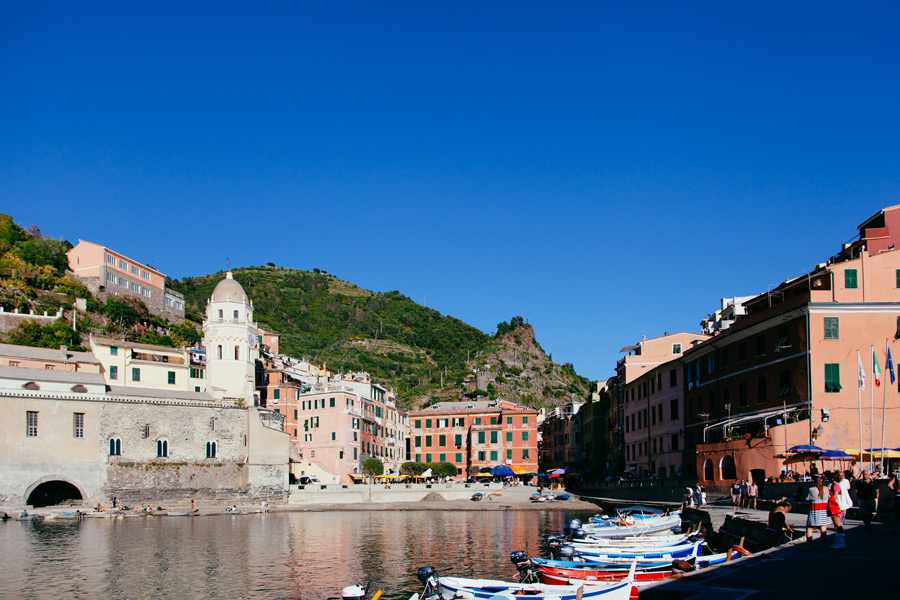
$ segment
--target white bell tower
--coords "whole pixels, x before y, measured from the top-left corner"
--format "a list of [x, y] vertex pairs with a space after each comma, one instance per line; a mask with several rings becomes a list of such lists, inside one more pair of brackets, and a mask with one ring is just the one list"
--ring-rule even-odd
[[203, 327], [203, 340], [207, 356], [207, 391], [215, 398], [237, 403], [242, 401], [248, 406], [253, 406], [256, 388], [255, 377], [255, 362], [258, 357], [258, 333], [257, 324], [253, 322], [253, 307], [242, 287], [234, 278], [230, 269], [225, 278], [217, 284], [208, 302]]

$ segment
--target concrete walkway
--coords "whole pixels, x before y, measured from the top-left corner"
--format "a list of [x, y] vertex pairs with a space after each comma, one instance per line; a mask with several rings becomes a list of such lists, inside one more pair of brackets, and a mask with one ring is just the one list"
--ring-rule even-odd
[[[890, 524], [873, 523], [873, 531], [866, 531], [861, 522], [846, 520], [845, 525], [847, 549], [821, 549], [817, 535], [810, 550], [803, 539], [715, 568], [681, 577], [640, 591], [640, 600], [741, 600], [745, 598], [800, 600], [808, 598], [831, 597], [847, 599], [858, 598], [860, 594], [884, 593], [891, 598], [897, 589], [895, 568], [900, 557], [900, 535], [890, 535]], [[790, 515], [789, 522], [793, 528], [805, 530], [805, 515]], [[742, 510], [750, 516], [765, 519], [768, 514], [762, 511]], [[731, 509], [713, 508], [711, 514]], [[833, 527], [828, 536], [829, 543], [833, 538]]]

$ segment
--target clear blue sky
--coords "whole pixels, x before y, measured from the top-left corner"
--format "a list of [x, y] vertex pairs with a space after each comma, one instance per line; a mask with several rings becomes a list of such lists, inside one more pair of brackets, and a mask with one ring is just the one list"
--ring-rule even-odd
[[544, 348], [591, 379], [611, 376], [621, 347], [666, 331], [695, 330], [723, 296], [757, 294], [822, 262], [856, 234], [856, 225], [885, 206], [900, 203], [900, 45], [898, 4], [798, 3], [550, 3], [226, 3], [55, 3], [0, 1], [0, 209], [54, 237], [96, 241], [151, 264], [176, 278], [268, 261], [303, 269], [321, 268], [370, 290], [394, 290], [489, 332], [517, 313], [531, 321]]

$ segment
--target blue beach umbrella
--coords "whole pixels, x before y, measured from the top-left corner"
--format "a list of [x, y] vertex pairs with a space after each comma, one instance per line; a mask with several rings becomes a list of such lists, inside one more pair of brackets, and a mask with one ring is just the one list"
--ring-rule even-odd
[[791, 447], [786, 451], [789, 453], [822, 453], [826, 452], [826, 450], [817, 446], [813, 445], [800, 445]]
[[856, 460], [854, 456], [840, 450], [828, 450], [818, 456], [818, 460], [830, 460], [834, 461], [839, 460]]
[[515, 476], [515, 472], [507, 465], [500, 465], [491, 469], [491, 474], [496, 476], [505, 477], [511, 477]]

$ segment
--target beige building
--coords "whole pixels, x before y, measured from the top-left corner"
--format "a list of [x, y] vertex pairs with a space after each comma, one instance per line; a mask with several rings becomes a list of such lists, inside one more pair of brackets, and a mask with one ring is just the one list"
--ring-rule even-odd
[[162, 390], [205, 391], [204, 371], [202, 366], [191, 366], [191, 349], [180, 349], [130, 342], [95, 336], [91, 336], [90, 342], [93, 355], [101, 366], [101, 372], [108, 384], [125, 387], [153, 388]]
[[[240, 353], [227, 363], [238, 376], [217, 378], [222, 370], [213, 371], [208, 385], [222, 397], [191, 389], [190, 356], [194, 352], [95, 338], [91, 341], [95, 355], [63, 356], [62, 350], [30, 351], [0, 346], [0, 509], [15, 512], [25, 506], [49, 506], [68, 500], [107, 504], [111, 495], [127, 503], [155, 502], [168, 503], [190, 500], [244, 503], [283, 498], [288, 489], [291, 451], [290, 437], [283, 431], [284, 415], [254, 406], [254, 389], [246, 390], [246, 372], [254, 373], [255, 354], [245, 350], [251, 345], [245, 336]], [[247, 313], [243, 325], [247, 329], [250, 317]]]

